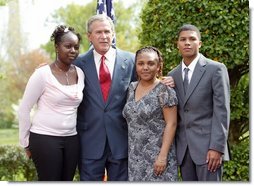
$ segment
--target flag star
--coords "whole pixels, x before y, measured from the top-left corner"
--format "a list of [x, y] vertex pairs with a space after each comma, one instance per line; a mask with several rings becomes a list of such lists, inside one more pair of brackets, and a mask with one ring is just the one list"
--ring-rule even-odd
[[101, 0], [99, 0], [98, 3], [99, 7], [102, 3], [103, 5], [103, 1]]
[[114, 11], [114, 9], [111, 9], [111, 15], [114, 17], [115, 16]]

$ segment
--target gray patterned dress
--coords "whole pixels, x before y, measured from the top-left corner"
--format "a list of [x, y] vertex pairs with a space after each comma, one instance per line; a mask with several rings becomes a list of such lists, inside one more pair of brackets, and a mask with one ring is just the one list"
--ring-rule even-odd
[[177, 168], [175, 148], [175, 144], [173, 143], [170, 149], [168, 156], [168, 161], [167, 168], [161, 176], [156, 176], [153, 171], [153, 165], [156, 158], [160, 150], [162, 142], [163, 132], [165, 127], [165, 123], [162, 108], [165, 106], [172, 106], [177, 104], [177, 100], [175, 92], [173, 89], [161, 83], [159, 83], [146, 95], [139, 100], [135, 102], [135, 90], [139, 82], [134, 82], [130, 84], [128, 93], [127, 102], [123, 110], [123, 116], [126, 118], [128, 126], [128, 155], [128, 167], [129, 181], [177, 181], [178, 176], [177, 173]]

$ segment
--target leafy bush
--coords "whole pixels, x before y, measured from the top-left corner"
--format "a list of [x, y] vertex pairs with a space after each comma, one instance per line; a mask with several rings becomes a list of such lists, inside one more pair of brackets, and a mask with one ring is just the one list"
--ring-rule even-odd
[[231, 148], [232, 158], [231, 156], [231, 161], [229, 161], [224, 163], [223, 178], [224, 181], [249, 181], [249, 148], [250, 150], [249, 142], [249, 138], [241, 142], [240, 144], [234, 145]]
[[32, 160], [28, 159], [23, 149], [20, 147], [12, 145], [7, 145], [3, 146], [0, 146], [0, 180], [3, 181], [28, 181], [37, 180], [37, 177], [35, 168], [33, 163]]
[[[25, 152], [21, 147], [14, 145], [3, 145], [5, 146], [0, 146], [0, 181], [34, 181], [38, 180], [36, 170], [34, 164], [31, 159], [27, 159]], [[80, 179], [79, 178], [78, 169], [74, 177], [74, 181], [78, 181]]]
[[185, 23], [195, 24], [200, 29], [202, 37], [202, 46], [199, 51], [209, 58], [224, 63], [228, 69], [230, 80], [231, 96], [231, 118], [229, 136], [229, 144], [239, 144], [242, 138], [241, 136], [249, 130], [249, 11], [249, 0], [236, 1], [232, 0], [215, 0], [211, 1], [197, 0], [148, 0], [141, 13], [142, 26], [142, 31], [139, 36], [140, 41], [142, 46], [151, 45], [160, 49], [164, 57], [164, 67], [163, 71], [165, 75], [181, 61], [180, 55], [176, 46], [178, 28]]
[[[6, 145], [4, 146], [0, 146], [0, 181], [33, 181], [37, 180], [36, 170], [32, 161], [27, 158], [23, 149], [18, 146], [10, 145]], [[241, 142], [240, 144], [231, 146], [232, 160], [224, 163], [223, 177], [223, 181], [249, 181], [249, 138]], [[77, 170], [73, 181], [78, 181], [79, 177], [78, 170]]]
[[18, 128], [5, 129], [1, 129], [0, 127], [0, 146], [3, 145], [18, 145], [19, 143], [18, 134], [19, 136], [18, 132], [19, 132]]

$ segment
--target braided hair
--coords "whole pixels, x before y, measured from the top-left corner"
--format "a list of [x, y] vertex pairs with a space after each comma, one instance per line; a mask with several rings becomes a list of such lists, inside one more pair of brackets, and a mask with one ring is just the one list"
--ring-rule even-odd
[[135, 60], [135, 64], [137, 61], [138, 54], [139, 55], [143, 53], [148, 53], [152, 52], [157, 54], [159, 60], [158, 62], [160, 66], [159, 73], [158, 71], [157, 78], [160, 78], [162, 76], [163, 60], [162, 54], [156, 47], [150, 46], [146, 46], [136, 51]]
[[81, 39], [81, 35], [77, 32], [75, 30], [73, 27], [68, 27], [64, 25], [58, 25], [52, 34], [50, 38], [51, 41], [54, 41], [54, 44], [57, 45], [62, 41], [62, 37], [69, 32], [71, 32], [77, 36], [79, 41], [80, 42], [82, 38]]

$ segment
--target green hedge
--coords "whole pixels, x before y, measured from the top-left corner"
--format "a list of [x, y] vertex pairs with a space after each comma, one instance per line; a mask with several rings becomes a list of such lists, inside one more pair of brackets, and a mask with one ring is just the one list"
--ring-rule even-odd
[[[4, 145], [0, 146], [0, 181], [34, 181], [38, 180], [36, 170], [32, 161], [32, 160], [27, 158], [24, 149], [18, 146], [14, 145]], [[74, 180], [75, 181], [79, 180], [78, 170], [77, 170], [75, 175]]]
[[[10, 145], [6, 145], [4, 146], [0, 146], [0, 181], [33, 181], [37, 180], [36, 170], [32, 161], [26, 157], [24, 150], [18, 146]], [[223, 177], [223, 181], [249, 181], [249, 139], [244, 140], [240, 144], [231, 146], [231, 150], [232, 158], [230, 162], [225, 162], [224, 166]], [[74, 180], [75, 181], [79, 180], [79, 175], [77, 170]]]
[[23, 149], [17, 146], [13, 145], [6, 145], [4, 146], [0, 146], [0, 180], [3, 181], [28, 181], [37, 180], [37, 177], [35, 168], [33, 163], [32, 160], [27, 158], [25, 153]]
[[249, 159], [250, 149], [249, 138], [247, 138], [239, 144], [231, 146], [231, 161], [225, 162], [224, 166], [223, 175], [223, 180], [226, 181], [249, 181]]

